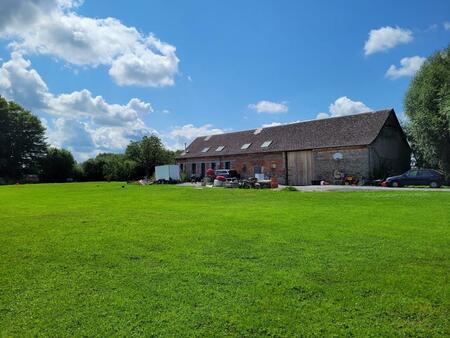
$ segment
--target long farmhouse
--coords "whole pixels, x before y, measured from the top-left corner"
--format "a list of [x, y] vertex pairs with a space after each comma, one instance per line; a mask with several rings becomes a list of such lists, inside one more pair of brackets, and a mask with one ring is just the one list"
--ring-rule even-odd
[[337, 171], [362, 179], [377, 178], [406, 171], [410, 165], [411, 150], [399, 122], [393, 109], [390, 109], [353, 115], [323, 119], [209, 136], [197, 137], [176, 160], [181, 169], [189, 175], [204, 176], [208, 168], [216, 169], [221, 168], [238, 170], [242, 177], [252, 177], [256, 174], [262, 173], [269, 177], [277, 176], [280, 183], [294, 185], [308, 185], [320, 180], [333, 181]]

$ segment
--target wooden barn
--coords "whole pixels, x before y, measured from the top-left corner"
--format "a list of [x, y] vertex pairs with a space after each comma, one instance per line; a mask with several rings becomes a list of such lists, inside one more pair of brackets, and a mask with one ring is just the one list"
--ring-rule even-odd
[[199, 137], [194, 140], [176, 160], [181, 169], [189, 175], [204, 176], [208, 168], [217, 169], [235, 169], [244, 177], [251, 177], [261, 172], [268, 177], [276, 176], [281, 183], [292, 185], [308, 185], [323, 180], [331, 182], [336, 179], [336, 173], [340, 172], [361, 179], [370, 179], [403, 172], [409, 169], [411, 150], [404, 133], [393, 109], [390, 109], [353, 115], [314, 120], [264, 128]]

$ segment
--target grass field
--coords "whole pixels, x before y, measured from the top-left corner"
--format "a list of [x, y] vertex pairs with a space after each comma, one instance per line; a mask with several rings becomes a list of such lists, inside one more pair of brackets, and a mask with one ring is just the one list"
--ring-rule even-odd
[[122, 183], [88, 183], [82, 184], [0, 186], [0, 336], [224, 336], [338, 336], [449, 336], [450, 290], [450, 194], [445, 192], [405, 191], [334, 193], [204, 189], [169, 186], [142, 187], [129, 185], [121, 188]]

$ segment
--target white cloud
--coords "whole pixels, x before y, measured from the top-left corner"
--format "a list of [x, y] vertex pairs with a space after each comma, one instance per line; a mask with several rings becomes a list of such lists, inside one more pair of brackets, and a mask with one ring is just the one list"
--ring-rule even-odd
[[335, 102], [330, 104], [329, 109], [329, 113], [322, 112], [317, 114], [317, 119], [321, 119], [331, 117], [335, 117], [362, 113], [372, 111], [372, 109], [366, 106], [363, 102], [357, 101], [353, 101], [347, 97], [343, 96], [335, 100]]
[[39, 109], [47, 107], [47, 103], [50, 98], [47, 86], [35, 69], [28, 69], [31, 65], [30, 61], [24, 59], [20, 53], [13, 52], [9, 61], [3, 63], [0, 69], [0, 93], [10, 99], [13, 99], [20, 103], [24, 104], [26, 103], [28, 107]]
[[178, 69], [179, 60], [176, 55], [174, 46], [160, 41], [151, 34], [145, 35], [139, 32], [136, 28], [123, 25], [120, 21], [114, 18], [99, 19], [82, 16], [74, 12], [77, 6], [81, 5], [81, 1], [63, 0], [1, 0], [0, 5], [0, 37], [12, 41], [10, 47], [23, 53], [30, 53], [50, 55], [74, 65], [94, 67], [100, 65], [110, 66], [109, 73], [118, 85], [130, 85], [160, 87], [173, 85]]
[[450, 30], [450, 22], [447, 21], [443, 23], [444, 29], [446, 30]]
[[322, 119], [330, 117], [331, 116], [327, 113], [322, 112], [318, 113], [316, 118], [318, 119]]
[[377, 29], [371, 30], [369, 33], [369, 37], [364, 46], [365, 55], [369, 55], [375, 53], [385, 51], [394, 47], [400, 44], [405, 44], [411, 42], [413, 39], [413, 33], [409, 30], [396, 27], [395, 28], [388, 26]]
[[175, 137], [180, 137], [189, 139], [193, 139], [200, 136], [205, 136], [224, 133], [224, 129], [215, 128], [210, 124], [206, 124], [200, 127], [196, 127], [192, 124], [187, 124], [180, 127], [176, 127], [170, 132], [170, 136]]
[[275, 126], [287, 125], [301, 122], [305, 122], [304, 121], [298, 120], [294, 121], [286, 122], [275, 122], [263, 124], [261, 127], [264, 128], [277, 127]]
[[174, 127], [171, 131], [164, 136], [165, 142], [167, 146], [171, 149], [184, 149], [184, 144], [190, 144], [194, 139], [198, 137], [212, 135], [221, 134], [230, 130], [215, 128], [210, 124], [206, 124], [202, 126], [197, 127], [192, 124], [186, 124], [186, 125]]
[[249, 104], [248, 107], [253, 110], [254, 110], [259, 113], [276, 114], [285, 113], [288, 111], [288, 107], [285, 102], [279, 103], [263, 100], [261, 101], [260, 101], [255, 104]]
[[76, 158], [81, 159], [101, 151], [121, 151], [133, 139], [139, 139], [144, 135], [148, 135], [156, 132], [143, 122], [142, 117], [153, 111], [151, 104], [133, 97], [126, 105], [108, 103], [102, 96], [93, 96], [91, 92], [85, 89], [78, 91], [56, 95], [50, 92], [46, 84], [36, 70], [30, 68], [32, 63], [17, 52], [13, 52], [9, 61], [4, 62], [0, 68], [0, 94], [8, 99], [13, 100], [38, 113], [46, 113], [50, 118], [45, 120], [49, 142], [53, 145], [67, 148], [75, 153]]
[[425, 62], [426, 58], [418, 56], [411, 57], [405, 57], [400, 60], [400, 68], [392, 64], [386, 72], [385, 76], [392, 79], [396, 79], [400, 77], [411, 76], [415, 74], [420, 68], [424, 62]]
[[262, 125], [262, 128], [273, 127], [283, 125], [283, 123], [279, 122], [274, 122], [270, 123], [267, 123]]

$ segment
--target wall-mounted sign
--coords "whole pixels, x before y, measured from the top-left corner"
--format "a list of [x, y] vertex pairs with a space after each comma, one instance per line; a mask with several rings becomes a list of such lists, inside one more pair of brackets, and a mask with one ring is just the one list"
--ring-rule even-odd
[[332, 157], [334, 161], [335, 160], [336, 161], [344, 159], [343, 158], [343, 154], [339, 152], [335, 153], [334, 153]]

